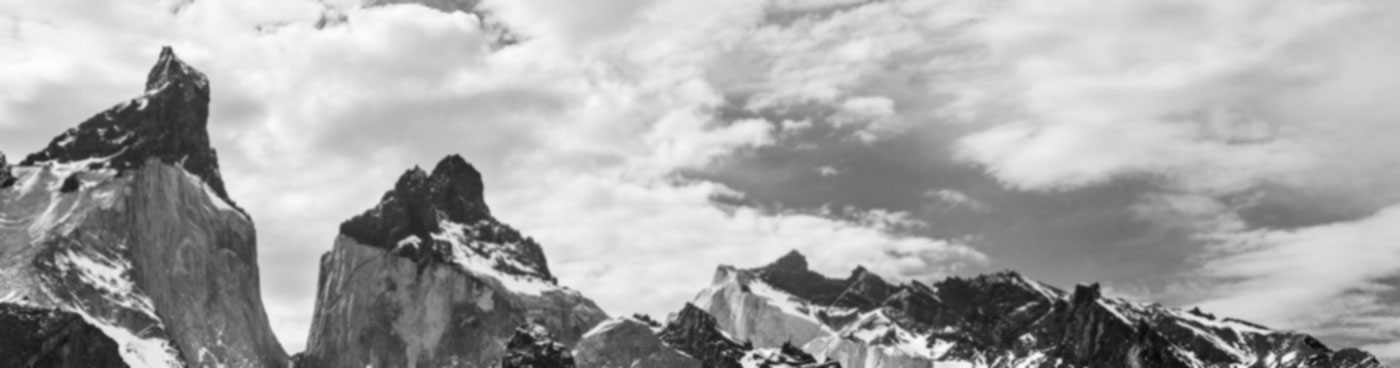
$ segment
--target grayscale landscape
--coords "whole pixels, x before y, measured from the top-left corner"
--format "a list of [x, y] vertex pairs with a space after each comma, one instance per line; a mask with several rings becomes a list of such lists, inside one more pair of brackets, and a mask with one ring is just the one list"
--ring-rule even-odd
[[158, 0], [52, 1], [6, 0], [0, 11], [0, 368], [398, 368], [474, 367], [483, 368], [1374, 368], [1400, 366], [1400, 148], [1400, 68], [1400, 3], [1363, 0], [1063, 0]]

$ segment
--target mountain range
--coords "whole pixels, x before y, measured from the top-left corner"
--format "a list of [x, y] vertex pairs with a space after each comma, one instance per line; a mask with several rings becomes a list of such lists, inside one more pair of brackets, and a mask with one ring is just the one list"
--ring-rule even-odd
[[272, 333], [261, 299], [254, 220], [228, 195], [208, 133], [209, 80], [164, 47], [141, 93], [59, 134], [46, 147], [13, 164], [0, 154], [0, 367], [848, 367], [1382, 367], [1373, 355], [1354, 349], [1333, 350], [1307, 334], [1276, 330], [1238, 319], [1105, 296], [1098, 285], [1078, 285], [1070, 292], [1008, 272], [927, 283], [891, 281], [859, 266], [843, 278], [812, 272], [804, 256], [796, 251], [755, 269], [719, 265], [712, 283], [665, 320], [639, 315], [611, 317], [583, 294], [566, 286], [553, 274], [539, 242], [491, 215], [480, 172], [459, 155], [446, 156], [429, 171], [415, 167], [402, 173], [374, 207], [347, 218], [321, 261], [313, 321], [305, 351], [288, 356]]

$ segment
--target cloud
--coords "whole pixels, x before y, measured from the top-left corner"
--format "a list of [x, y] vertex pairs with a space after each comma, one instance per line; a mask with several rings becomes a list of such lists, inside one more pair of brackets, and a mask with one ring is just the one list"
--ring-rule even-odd
[[1382, 2], [1250, 1], [1232, 2], [1140, 0], [1111, 3], [1012, 1], [969, 31], [988, 51], [978, 62], [1003, 72], [973, 85], [957, 100], [955, 116], [980, 129], [957, 140], [957, 157], [980, 166], [1010, 189], [1051, 192], [1076, 190], [1127, 181], [1151, 182], [1152, 189], [1139, 200], [1134, 213], [1159, 227], [1189, 231], [1206, 246], [1177, 286], [1158, 295], [1185, 295], [1225, 314], [1361, 341], [1396, 337], [1394, 315], [1376, 311], [1392, 305], [1400, 244], [1392, 239], [1398, 194], [1394, 182], [1400, 151], [1380, 138], [1400, 133], [1400, 110], [1386, 100], [1400, 85], [1392, 65], [1400, 61], [1395, 21], [1400, 8]]
[[[981, 253], [960, 244], [894, 233], [890, 227], [911, 221], [889, 211], [856, 211], [859, 221], [831, 214], [778, 213], [715, 204], [716, 197], [743, 195], [715, 184], [676, 179], [675, 170], [703, 166], [734, 153], [775, 144], [782, 121], [761, 118], [723, 119], [718, 114], [731, 90], [715, 85], [709, 65], [722, 62], [733, 44], [745, 42], [763, 17], [763, 5], [620, 1], [585, 7], [547, 1], [486, 3], [488, 10], [528, 37], [523, 43], [496, 51], [476, 15], [405, 4], [367, 8], [344, 6], [345, 22], [317, 26], [325, 9], [316, 2], [200, 0], [171, 13], [169, 5], [135, 1], [104, 3], [105, 13], [68, 5], [6, 6], [8, 29], [20, 29], [18, 37], [6, 38], [18, 55], [0, 55], [5, 80], [18, 81], [0, 97], [0, 143], [24, 151], [40, 146], [47, 137], [83, 119], [67, 111], [94, 113], [137, 92], [152, 57], [161, 44], [173, 44], [182, 57], [211, 76], [214, 98], [210, 127], [232, 195], [251, 212], [259, 228], [260, 260], [268, 311], [278, 335], [290, 352], [300, 350], [312, 308], [317, 257], [330, 246], [339, 222], [371, 206], [402, 169], [460, 152], [484, 171], [489, 202], [502, 218], [542, 240], [564, 284], [577, 287], [616, 313], [670, 311], [705, 285], [717, 264], [756, 265], [794, 248], [808, 252], [819, 270], [842, 274], [857, 262], [898, 278], [929, 278], [987, 260]], [[852, 120], [881, 120], [898, 103], [861, 95], [850, 104]], [[871, 40], [845, 54], [855, 58], [881, 50]], [[635, 280], [654, 280], [652, 285], [637, 286]], [[802, 29], [780, 36], [794, 40]], [[805, 53], [820, 54], [813, 44]]]
[[[506, 220], [532, 230], [531, 234], [541, 241], [559, 278], [599, 302], [607, 310], [616, 314], [638, 312], [665, 315], [710, 283], [716, 265], [729, 264], [744, 267], [758, 267], [794, 249], [804, 252], [818, 271], [841, 276], [860, 263], [877, 272], [902, 280], [927, 280], [944, 277], [961, 268], [987, 262], [986, 256], [964, 245], [918, 237], [893, 235], [884, 228], [905, 226], [908, 219], [892, 213], [863, 213], [858, 221], [837, 220], [827, 216], [795, 213], [769, 214], [747, 207], [715, 207], [710, 198], [729, 194], [727, 189], [708, 183], [673, 185], [662, 183], [639, 183], [606, 176], [571, 176], [547, 190], [517, 191], [496, 202]], [[638, 289], [645, 289], [648, 297], [638, 298]]]
[[1396, 291], [1396, 286], [1384, 281], [1400, 276], [1400, 229], [1400, 206], [1391, 206], [1370, 217], [1356, 221], [1289, 230], [1260, 230], [1237, 234], [1227, 246], [1221, 246], [1206, 257], [1202, 276], [1210, 278], [1212, 296], [1201, 306], [1230, 315], [1249, 316], [1272, 326], [1345, 334], [1374, 341], [1400, 339], [1400, 316], [1382, 296]]
[[[669, 311], [706, 283], [717, 263], [755, 266], [791, 249], [806, 250], [819, 270], [837, 275], [857, 263], [899, 278], [925, 279], [999, 261], [988, 255], [994, 247], [1012, 265], [1049, 269], [1075, 268], [1102, 277], [1186, 269], [1180, 297], [1251, 318], [1322, 331], [1328, 321], [1341, 321], [1337, 335], [1376, 337], [1400, 330], [1377, 306], [1391, 305], [1386, 259], [1395, 246], [1356, 234], [1386, 234], [1400, 196], [1395, 145], [1400, 106], [1389, 101], [1400, 82], [1396, 5], [1370, 1], [1092, 1], [820, 0], [610, 0], [585, 4], [558, 0], [484, 1], [489, 15], [525, 38], [517, 45], [498, 49], [476, 15], [407, 4], [366, 8], [344, 5], [345, 22], [318, 27], [325, 5], [311, 1], [195, 1], [172, 14], [169, 4], [136, 2], [4, 4], [0, 27], [0, 144], [16, 157], [91, 114], [136, 93], [158, 45], [169, 44], [213, 79], [212, 133], [231, 192], [255, 216], [260, 238], [269, 312], [288, 350], [299, 350], [311, 308], [317, 256], [331, 245], [338, 222], [370, 206], [403, 169], [460, 152], [484, 171], [489, 202], [502, 219], [541, 239], [562, 280], [592, 296], [614, 313]], [[814, 181], [845, 183], [836, 194], [871, 196], [876, 205], [850, 209], [822, 201], [811, 210], [736, 206], [750, 192], [676, 173], [720, 167], [749, 168], [748, 177], [783, 176], [741, 161], [774, 152], [811, 152], [784, 193], [809, 191], [827, 202], [831, 191], [815, 189], [812, 170], [837, 173]], [[979, 238], [946, 231], [944, 222], [979, 230], [1006, 223], [1009, 230]], [[910, 211], [887, 209], [906, 201], [881, 196], [902, 188], [911, 195]], [[1211, 255], [1182, 266], [1174, 256], [1203, 249]], [[870, 172], [907, 169], [880, 183]], [[934, 238], [977, 239], [986, 249]], [[940, 223], [923, 222], [919, 206], [929, 207]], [[869, 148], [869, 161], [841, 155]], [[1171, 251], [1147, 247], [1182, 242]]]

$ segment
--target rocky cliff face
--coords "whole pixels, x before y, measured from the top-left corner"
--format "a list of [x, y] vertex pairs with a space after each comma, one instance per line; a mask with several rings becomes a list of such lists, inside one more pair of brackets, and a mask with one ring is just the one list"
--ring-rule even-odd
[[[6, 336], [41, 346], [33, 360], [96, 367], [283, 367], [287, 358], [271, 331], [261, 302], [253, 222], [227, 198], [205, 127], [209, 100], [208, 80], [165, 48], [150, 74], [144, 94], [99, 114], [60, 135], [45, 148], [6, 170], [14, 176], [0, 191], [0, 306], [0, 319], [11, 321]], [[35, 343], [28, 336], [45, 340]], [[109, 351], [121, 359], [110, 359]]]
[[802, 255], [793, 252], [770, 265], [750, 270], [721, 266], [712, 286], [699, 294], [695, 303], [716, 316], [720, 326], [738, 338], [752, 340], [760, 349], [792, 342], [819, 358], [832, 358], [847, 367], [906, 367], [951, 366], [996, 367], [1381, 367], [1373, 356], [1353, 349], [1334, 351], [1306, 335], [1272, 330], [1243, 321], [1152, 305], [1139, 305], [1100, 295], [1098, 285], [1081, 285], [1070, 293], [1007, 272], [968, 279], [951, 278], [930, 286], [918, 283], [891, 284], [860, 268], [844, 279], [832, 279], [808, 270]]
[[298, 367], [484, 367], [499, 363], [506, 355], [515, 327], [528, 322], [539, 324], [556, 334], [560, 343], [572, 346], [590, 328], [607, 317], [593, 302], [572, 290], [558, 286], [537, 243], [494, 218], [483, 200], [480, 173], [455, 154], [440, 161], [430, 174], [416, 168], [403, 174], [377, 206], [343, 223], [333, 249], [322, 258], [317, 302], [307, 351], [298, 358]]

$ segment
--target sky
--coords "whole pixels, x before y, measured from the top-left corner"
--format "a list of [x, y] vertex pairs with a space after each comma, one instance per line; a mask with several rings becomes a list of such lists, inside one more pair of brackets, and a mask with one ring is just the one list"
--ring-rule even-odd
[[256, 221], [264, 301], [278, 337], [291, 353], [302, 350], [309, 327], [320, 254], [330, 249], [340, 222], [371, 207], [402, 171], [458, 152], [482, 171], [493, 214], [540, 241], [560, 282], [587, 295], [612, 315], [672, 313], [710, 282], [716, 265], [760, 266], [796, 248], [821, 272], [840, 277], [859, 264], [894, 279], [925, 281], [1010, 269], [1060, 287], [1097, 281], [1118, 297], [1207, 311], [1316, 335], [1335, 347], [1360, 346], [1391, 362], [1400, 361], [1400, 149], [1400, 68], [1400, 3], [1378, 0], [1125, 0], [1119, 1], [951, 0], [442, 0], [372, 4], [356, 0], [168, 0], [50, 1], [0, 0], [0, 150], [15, 158], [37, 150], [63, 130], [141, 92], [146, 72], [164, 44], [210, 77], [213, 97], [209, 127], [229, 191]]

